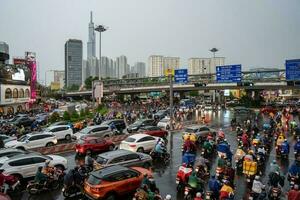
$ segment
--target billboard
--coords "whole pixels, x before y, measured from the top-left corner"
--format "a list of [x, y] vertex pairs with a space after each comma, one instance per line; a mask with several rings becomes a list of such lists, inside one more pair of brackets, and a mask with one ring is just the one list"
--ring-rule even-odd
[[239, 65], [230, 65], [220, 66], [216, 66], [216, 81], [219, 83], [230, 83], [241, 82], [241, 64], [237, 64]]
[[26, 59], [24, 58], [13, 58], [13, 64], [16, 65], [26, 65]]
[[295, 59], [293, 60], [286, 60], [286, 64], [285, 62], [286, 68], [286, 81], [299, 81], [300, 79], [300, 59]]

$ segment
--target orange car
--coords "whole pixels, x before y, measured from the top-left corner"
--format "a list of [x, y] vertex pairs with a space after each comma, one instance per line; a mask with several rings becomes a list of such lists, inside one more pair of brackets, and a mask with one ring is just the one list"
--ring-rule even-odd
[[89, 176], [86, 180], [84, 184], [84, 190], [85, 196], [91, 199], [118, 199], [124, 195], [135, 192], [137, 188], [139, 188], [143, 179], [145, 173], [149, 175], [147, 176], [152, 176], [152, 173], [148, 170], [144, 168], [138, 167], [133, 167], [129, 168], [122, 166], [118, 165], [114, 165], [97, 170], [91, 172]]

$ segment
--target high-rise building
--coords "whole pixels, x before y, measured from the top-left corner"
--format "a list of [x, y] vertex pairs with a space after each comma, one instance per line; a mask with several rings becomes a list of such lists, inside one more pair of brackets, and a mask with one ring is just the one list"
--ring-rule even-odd
[[127, 62], [127, 57], [123, 55], [119, 57], [117, 57], [116, 62], [116, 74], [117, 78], [121, 79], [126, 73], [126, 72], [128, 73], [129, 72], [129, 68]]
[[73, 39], [69, 39], [65, 44], [65, 87], [69, 87], [73, 85], [81, 86], [82, 82], [82, 63], [83, 65], [82, 55], [83, 51], [82, 46], [82, 42], [81, 40]]
[[151, 55], [148, 60], [149, 66], [148, 64], [149, 69], [148, 67], [149, 72], [148, 73], [150, 77], [162, 76], [164, 73], [164, 57], [159, 55]]
[[146, 64], [143, 62], [136, 62], [134, 66], [132, 68], [131, 73], [137, 73], [138, 75], [138, 77], [145, 77], [146, 75]]
[[87, 60], [87, 68], [88, 70], [87, 77], [91, 76], [94, 77], [98, 77], [99, 73], [98, 63], [99, 63], [97, 58], [95, 57], [89, 57]]
[[59, 87], [60, 89], [64, 87], [65, 71], [61, 70], [54, 70], [53, 72], [54, 76], [54, 80], [52, 84], [51, 82], [51, 86], [53, 83], [59, 85]]
[[188, 61], [188, 73], [191, 74], [206, 74], [215, 73], [216, 66], [220, 66], [225, 64], [225, 58], [223, 57], [217, 57], [213, 58], [190, 58]]
[[111, 59], [109, 59], [109, 76], [110, 78], [114, 78], [116, 77], [115, 73], [116, 75], [115, 70], [114, 61]]
[[93, 15], [91, 10], [90, 15], [90, 21], [88, 30], [89, 34], [87, 45], [87, 58], [96, 57], [96, 50], [95, 37], [95, 33], [93, 19]]
[[1, 59], [0, 63], [2, 62], [6, 64], [10, 63], [9, 62], [9, 45], [7, 43], [3, 42], [0, 41], [0, 61]]
[[166, 57], [159, 55], [153, 55], [149, 57], [149, 76], [163, 76], [166, 69], [179, 69], [180, 63], [180, 58], [178, 57]]
[[179, 69], [180, 63], [180, 58], [178, 57], [164, 57], [164, 70], [169, 69]]

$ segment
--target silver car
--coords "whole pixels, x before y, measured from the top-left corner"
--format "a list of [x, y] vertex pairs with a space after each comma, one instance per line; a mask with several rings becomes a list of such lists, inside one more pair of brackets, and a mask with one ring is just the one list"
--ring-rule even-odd
[[126, 150], [114, 150], [116, 151], [112, 151], [104, 153], [98, 155], [96, 159], [96, 167], [100, 168], [106, 166], [116, 165], [120, 165], [128, 167], [136, 166], [140, 167], [149, 168], [152, 164], [152, 160], [151, 156], [143, 153], [134, 152]]

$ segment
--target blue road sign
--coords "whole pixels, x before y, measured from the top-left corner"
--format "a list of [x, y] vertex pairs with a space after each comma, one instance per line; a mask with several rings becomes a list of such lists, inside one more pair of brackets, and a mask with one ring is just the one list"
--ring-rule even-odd
[[219, 83], [232, 83], [241, 82], [241, 66], [240, 64], [238, 65], [230, 65], [220, 66], [216, 66], [216, 81]]
[[300, 79], [300, 59], [296, 59], [294, 60], [286, 60], [286, 64], [285, 62], [286, 68], [286, 81], [299, 81]]
[[187, 83], [188, 81], [188, 70], [186, 69], [176, 69], [174, 75], [175, 83]]

